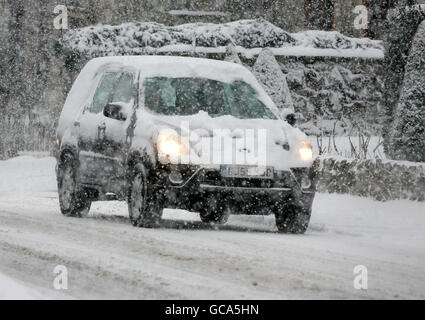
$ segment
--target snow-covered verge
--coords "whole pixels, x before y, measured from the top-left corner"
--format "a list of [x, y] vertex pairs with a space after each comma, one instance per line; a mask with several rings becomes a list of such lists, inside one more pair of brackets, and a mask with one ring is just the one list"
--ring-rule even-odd
[[[45, 290], [50, 298], [64, 298], [63, 292], [53, 290], [54, 267], [59, 264], [67, 266], [69, 273], [67, 297], [86, 299], [112, 298], [125, 299], [346, 299], [425, 299], [425, 293], [425, 219], [423, 203], [403, 200], [383, 202], [346, 195], [318, 194], [314, 203], [311, 225], [306, 235], [300, 236], [277, 234], [273, 216], [232, 216], [228, 224], [215, 229], [201, 223], [197, 214], [174, 210], [165, 210], [161, 228], [152, 230], [134, 228], [129, 224], [126, 204], [117, 202], [95, 203], [88, 218], [80, 219], [63, 217], [59, 211], [54, 174], [55, 159], [47, 158], [20, 157], [0, 162], [0, 179], [8, 182], [0, 185], [0, 273], [6, 276], [7, 287], [0, 285], [0, 296], [4, 297], [10, 291], [20, 292], [16, 298], [38, 298], [38, 294], [28, 296], [27, 288], [42, 288], [36, 292]], [[353, 268], [361, 264], [368, 268], [368, 290], [355, 290]]]
[[291, 34], [263, 19], [256, 20], [241, 20], [224, 24], [202, 23], [185, 24], [178, 26], [167, 26], [153, 22], [137, 23], [127, 23], [116, 26], [102, 25], [92, 26], [68, 31], [63, 38], [62, 45], [65, 51], [70, 51], [90, 58], [107, 55], [131, 55], [152, 54], [164, 52], [172, 53], [173, 52], [224, 53], [227, 45], [231, 43], [237, 46], [237, 51], [248, 58], [259, 54], [261, 48], [270, 47], [276, 55], [303, 56], [331, 56], [344, 57], [383, 58], [383, 49], [382, 42], [368, 39], [360, 39], [347, 37], [338, 32], [310, 31]]
[[418, 163], [403, 161], [395, 161], [376, 159], [368, 159], [364, 160], [337, 158], [319, 158], [320, 164], [318, 167], [318, 189], [323, 192], [348, 194], [365, 197], [371, 197], [380, 201], [384, 201], [402, 199], [407, 199], [421, 202], [425, 201], [425, 163]]
[[1, 165], [0, 174], [0, 193], [2, 197], [12, 196], [15, 198], [23, 198], [30, 193], [36, 193], [40, 192], [43, 196], [47, 192], [56, 192], [56, 179], [53, 171], [56, 163], [55, 158], [45, 157], [35, 157], [31, 155], [27, 155], [14, 158], [4, 161], [0, 161]]

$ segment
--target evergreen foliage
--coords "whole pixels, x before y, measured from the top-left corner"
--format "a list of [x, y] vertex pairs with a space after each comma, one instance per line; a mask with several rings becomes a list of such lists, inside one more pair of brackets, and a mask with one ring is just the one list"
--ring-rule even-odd
[[285, 76], [282, 71], [274, 55], [270, 49], [263, 49], [259, 55], [253, 68], [253, 72], [256, 77], [269, 95], [281, 111], [283, 116], [290, 113], [294, 113], [294, 107], [292, 99]]
[[394, 10], [388, 15], [388, 28], [387, 37], [385, 41], [385, 56], [384, 65], [386, 69], [384, 105], [386, 109], [386, 118], [383, 135], [384, 137], [384, 147], [388, 157], [392, 157], [390, 145], [391, 135], [390, 130], [393, 126], [394, 117], [396, 112], [396, 107], [400, 98], [407, 62], [413, 39], [420, 23], [425, 19], [425, 6], [421, 5], [422, 6], [401, 7]]
[[405, 75], [400, 96], [400, 99], [394, 114], [394, 118], [390, 138], [390, 152], [393, 159], [420, 162], [425, 162], [425, 19], [420, 25], [415, 36], [405, 69]]

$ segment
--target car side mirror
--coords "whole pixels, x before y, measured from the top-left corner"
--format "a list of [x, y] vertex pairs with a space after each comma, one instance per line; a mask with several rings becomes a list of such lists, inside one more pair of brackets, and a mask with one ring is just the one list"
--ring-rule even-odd
[[116, 104], [110, 103], [105, 106], [103, 114], [106, 117], [120, 121], [124, 121], [127, 119], [127, 115], [123, 112], [123, 106]]
[[295, 114], [291, 113], [292, 114], [288, 114], [286, 117], [286, 121], [292, 126], [294, 126], [296, 123], [296, 118]]

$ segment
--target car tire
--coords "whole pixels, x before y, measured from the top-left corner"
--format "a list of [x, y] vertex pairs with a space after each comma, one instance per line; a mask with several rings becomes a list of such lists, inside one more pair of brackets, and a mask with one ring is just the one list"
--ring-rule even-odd
[[200, 218], [203, 223], [223, 225], [223, 224], [227, 223], [230, 213], [230, 211], [221, 204], [219, 199], [213, 197], [207, 198], [206, 206], [200, 209], [199, 215], [200, 213]]
[[310, 222], [312, 209], [311, 210], [311, 206], [302, 206], [295, 204], [293, 200], [289, 199], [287, 201], [280, 203], [276, 206], [275, 212], [276, 224], [277, 228], [280, 233], [293, 234], [304, 234], [307, 230]]
[[138, 164], [133, 168], [131, 177], [129, 182], [128, 203], [129, 216], [132, 224], [137, 227], [152, 228], [159, 227], [163, 209], [158, 200], [157, 194], [148, 181], [148, 171], [144, 165]]
[[60, 208], [63, 215], [70, 217], [81, 217], [85, 216], [89, 213], [92, 201], [90, 199], [87, 193], [79, 187], [76, 178], [76, 162], [71, 154], [65, 154], [58, 169], [58, 189]]

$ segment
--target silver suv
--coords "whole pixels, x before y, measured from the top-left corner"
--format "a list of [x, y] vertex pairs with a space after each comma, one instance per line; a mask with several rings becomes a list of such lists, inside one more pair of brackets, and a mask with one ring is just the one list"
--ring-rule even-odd
[[282, 118], [276, 106], [251, 73], [241, 65], [214, 60], [178, 57], [133, 57], [110, 57], [93, 59], [83, 69], [75, 82], [63, 108], [57, 132], [57, 177], [61, 212], [68, 216], [81, 216], [88, 212], [93, 201], [120, 200], [128, 202], [130, 220], [135, 226], [154, 227], [159, 225], [163, 208], [176, 208], [199, 212], [203, 223], [226, 223], [229, 213], [254, 215], [275, 214], [279, 232], [304, 233], [308, 227], [315, 190], [312, 149], [305, 135]]

